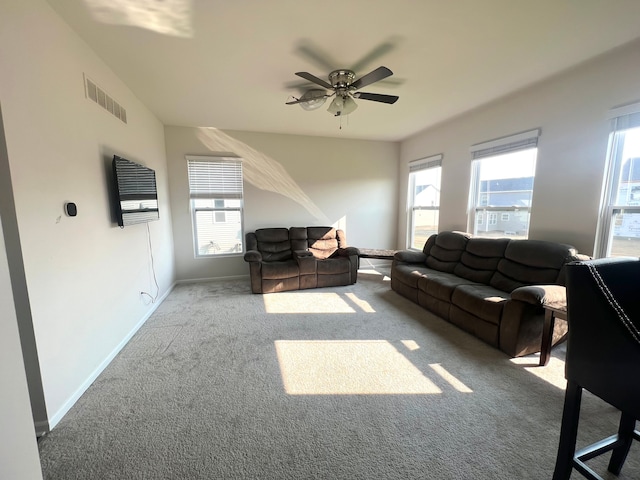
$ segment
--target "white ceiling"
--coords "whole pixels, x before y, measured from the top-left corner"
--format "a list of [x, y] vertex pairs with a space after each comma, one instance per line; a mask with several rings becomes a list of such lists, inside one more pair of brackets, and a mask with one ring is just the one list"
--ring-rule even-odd
[[[640, 0], [326, 0], [318, 2], [296, 0], [48, 0], [52, 6], [166, 125], [202, 126], [241, 130], [397, 141], [426, 128], [512, 92], [640, 37]], [[391, 68], [395, 84], [380, 82], [366, 87], [363, 91], [401, 96], [394, 106], [357, 99], [359, 108], [341, 121], [325, 111], [330, 102], [317, 111], [305, 111], [297, 105], [284, 105], [290, 96], [302, 93], [290, 85], [304, 82], [293, 73], [304, 70], [325, 80], [330, 69], [357, 67], [356, 75], [361, 76], [381, 65]]]

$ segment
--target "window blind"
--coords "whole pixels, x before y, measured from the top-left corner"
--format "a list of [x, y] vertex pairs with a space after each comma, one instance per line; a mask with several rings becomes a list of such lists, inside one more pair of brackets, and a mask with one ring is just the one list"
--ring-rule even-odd
[[640, 127], [640, 102], [631, 104], [611, 109], [609, 113], [609, 118], [612, 119], [612, 123], [611, 127], [613, 131], [625, 130], [633, 128]]
[[241, 159], [237, 158], [221, 157], [187, 157], [190, 194], [191, 199], [213, 198], [224, 199], [241, 199], [243, 195], [242, 166]]
[[504, 154], [537, 147], [538, 139], [541, 132], [540, 128], [529, 131], [473, 145], [470, 148], [473, 160]]
[[420, 159], [409, 162], [409, 173], [414, 172], [440, 166], [442, 165], [443, 154], [439, 154]]

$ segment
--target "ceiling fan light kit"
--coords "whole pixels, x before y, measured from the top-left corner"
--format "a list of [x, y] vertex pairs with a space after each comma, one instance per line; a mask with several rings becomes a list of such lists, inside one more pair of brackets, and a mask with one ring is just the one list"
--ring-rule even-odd
[[330, 105], [327, 111], [331, 113], [335, 116], [348, 115], [357, 109], [358, 105], [356, 103], [351, 97], [347, 95], [341, 96], [342, 95], [337, 95]]
[[329, 94], [325, 90], [309, 89], [299, 98], [285, 103], [289, 105], [298, 104], [305, 110], [315, 110], [324, 104], [327, 98], [335, 96], [327, 111], [335, 116], [345, 116], [356, 110], [358, 106], [354, 99], [355, 98], [383, 103], [392, 104], [398, 100], [399, 96], [360, 92], [356, 90], [388, 77], [394, 73], [386, 67], [382, 66], [357, 79], [354, 71], [344, 69], [334, 70], [328, 75], [329, 83], [307, 72], [296, 72], [296, 75], [333, 92]]
[[317, 89], [310, 89], [305, 92], [300, 98], [299, 104], [303, 109], [308, 111], [315, 110], [321, 107], [325, 103], [328, 96], [327, 95], [325, 90]]

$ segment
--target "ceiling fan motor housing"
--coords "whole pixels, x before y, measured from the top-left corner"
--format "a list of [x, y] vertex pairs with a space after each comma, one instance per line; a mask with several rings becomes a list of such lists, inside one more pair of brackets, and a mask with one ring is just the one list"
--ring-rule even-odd
[[355, 73], [350, 70], [335, 70], [330, 73], [328, 77], [331, 84], [335, 89], [348, 89], [351, 85], [355, 79]]

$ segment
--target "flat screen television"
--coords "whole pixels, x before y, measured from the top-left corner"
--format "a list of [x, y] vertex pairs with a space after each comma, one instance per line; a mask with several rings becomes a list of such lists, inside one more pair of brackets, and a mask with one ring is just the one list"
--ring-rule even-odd
[[121, 227], [158, 220], [159, 216], [155, 171], [149, 168], [115, 155], [112, 163], [114, 176], [115, 196], [115, 210], [117, 222]]

